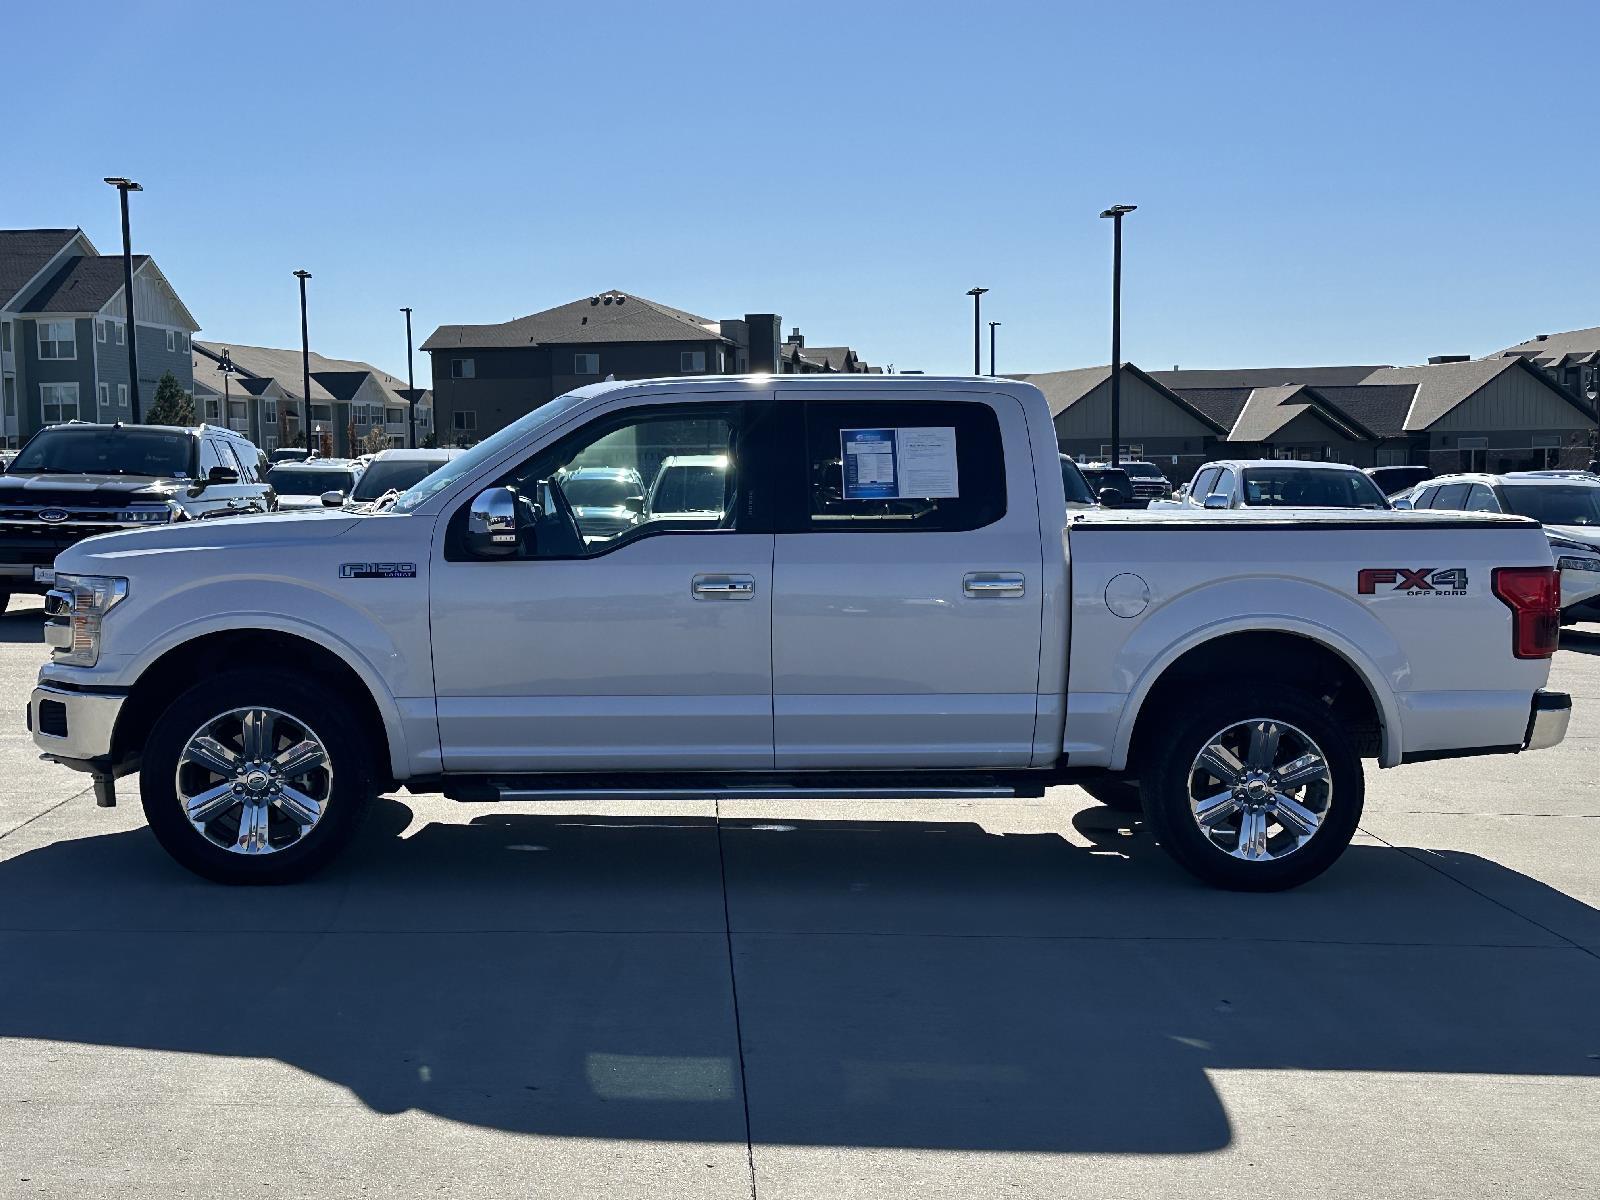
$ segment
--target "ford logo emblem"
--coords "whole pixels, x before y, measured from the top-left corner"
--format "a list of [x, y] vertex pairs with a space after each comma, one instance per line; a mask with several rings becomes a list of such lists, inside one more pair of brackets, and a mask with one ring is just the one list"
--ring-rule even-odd
[[40, 520], [50, 523], [58, 523], [67, 520], [69, 516], [68, 512], [62, 509], [55, 508], [41, 510], [38, 515]]

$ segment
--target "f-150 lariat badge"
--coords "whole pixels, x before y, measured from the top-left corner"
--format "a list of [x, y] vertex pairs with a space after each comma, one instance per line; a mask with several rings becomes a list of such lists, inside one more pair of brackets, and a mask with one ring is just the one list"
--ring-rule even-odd
[[358, 562], [341, 564], [339, 571], [340, 579], [403, 579], [416, 578], [416, 563], [403, 562]]

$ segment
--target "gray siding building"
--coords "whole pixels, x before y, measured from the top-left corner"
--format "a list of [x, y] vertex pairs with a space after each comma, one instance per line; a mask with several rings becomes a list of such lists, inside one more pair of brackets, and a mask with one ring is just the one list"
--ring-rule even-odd
[[[0, 421], [0, 441], [13, 448], [46, 425], [74, 419], [111, 421], [132, 419], [132, 386], [128, 374], [123, 262], [120, 256], [101, 256], [81, 230], [75, 229], [0, 230]], [[138, 254], [134, 258], [134, 302], [141, 405], [148, 406], [161, 376], [169, 370], [187, 391], [194, 387], [189, 344], [198, 324], [151, 258]]]

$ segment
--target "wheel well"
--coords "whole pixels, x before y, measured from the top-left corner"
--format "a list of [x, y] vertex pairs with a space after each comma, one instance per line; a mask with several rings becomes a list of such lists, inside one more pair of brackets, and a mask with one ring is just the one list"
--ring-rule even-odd
[[375, 779], [387, 780], [391, 764], [381, 713], [367, 685], [343, 659], [325, 647], [297, 635], [265, 630], [236, 630], [205, 635], [173, 648], [152, 663], [139, 677], [122, 708], [113, 736], [112, 761], [126, 766], [137, 759], [153, 727], [174, 698], [195, 683], [216, 671], [244, 666], [267, 666], [289, 669], [328, 688], [331, 696], [355, 708], [358, 727], [367, 732]]
[[1223, 680], [1267, 680], [1290, 683], [1311, 691], [1329, 705], [1340, 724], [1350, 732], [1362, 757], [1376, 757], [1381, 750], [1382, 722], [1378, 706], [1365, 681], [1346, 659], [1320, 642], [1301, 635], [1275, 631], [1255, 631], [1223, 635], [1192, 648], [1167, 667], [1147, 695], [1136, 720], [1129, 751], [1129, 773], [1136, 772], [1147, 740], [1160, 730], [1164, 713], [1185, 702], [1190, 689]]

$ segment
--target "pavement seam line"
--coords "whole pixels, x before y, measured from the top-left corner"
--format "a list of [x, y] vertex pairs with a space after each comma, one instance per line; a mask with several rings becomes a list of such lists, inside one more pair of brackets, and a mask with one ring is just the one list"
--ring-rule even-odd
[[738, 1061], [749, 1179], [749, 1193], [751, 1200], [757, 1200], [757, 1187], [754, 1161], [748, 1078], [744, 1048], [734, 952], [726, 861], [719, 796], [714, 801], [714, 816], [717, 840], [724, 921], [724, 928]]
[[92, 785], [67, 797], [46, 809], [42, 810], [13, 828], [0, 833], [0, 839], [4, 839], [71, 802], [91, 793], [93, 789]]
[[1569, 946], [1589, 956], [1600, 959], [1600, 952], [1572, 939], [1506, 903], [1472, 885], [1421, 855], [1414, 848], [1395, 845], [1368, 829], [1363, 828], [1362, 832], [1409, 857], [1483, 899], [1536, 927]]

